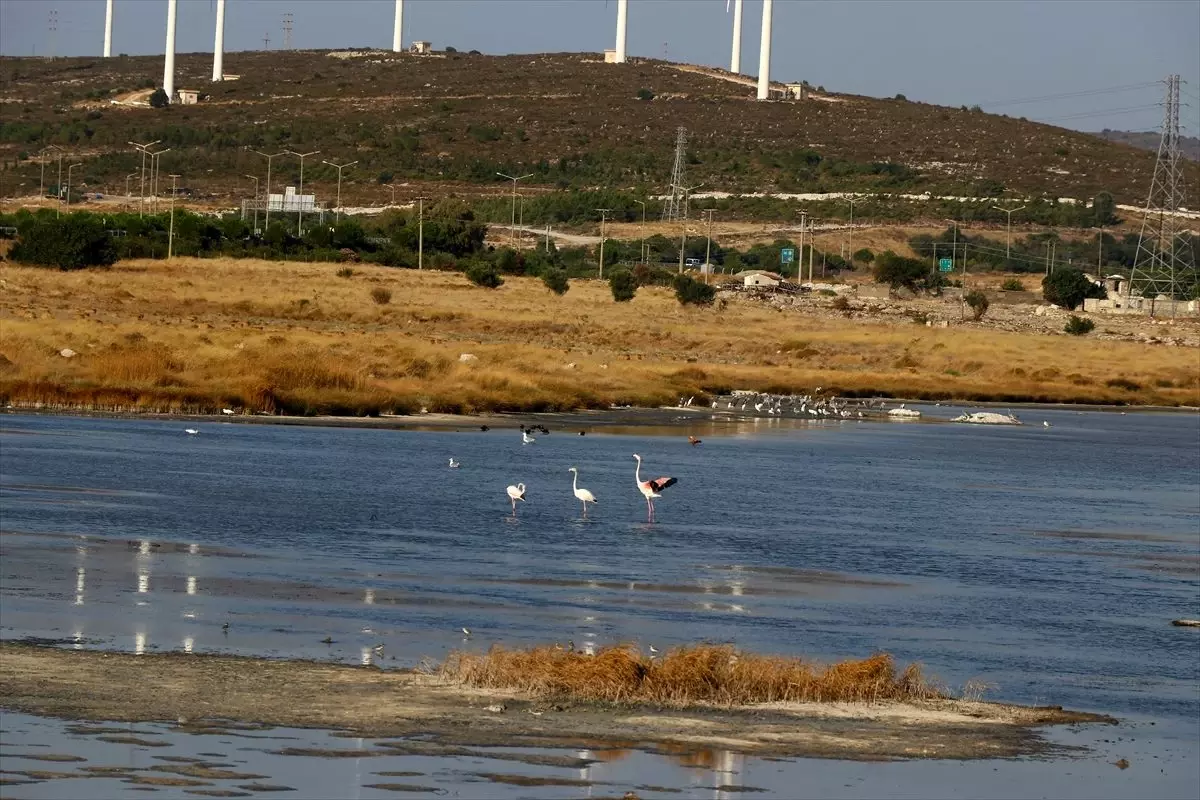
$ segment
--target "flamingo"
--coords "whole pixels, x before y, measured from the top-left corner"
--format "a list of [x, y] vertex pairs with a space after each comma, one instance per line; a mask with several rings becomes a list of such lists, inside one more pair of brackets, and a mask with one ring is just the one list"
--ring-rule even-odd
[[451, 469], [455, 469], [459, 468], [460, 464], [455, 458], [451, 457], [449, 461], [448, 467]]
[[637, 454], [633, 454], [637, 464], [635, 472], [635, 483], [638, 489], [646, 499], [648, 510], [648, 522], [654, 522], [654, 512], [653, 499], [660, 497], [663, 490], [677, 483], [677, 478], [665, 476], [643, 482], [640, 477], [640, 468], [643, 458]]
[[578, 469], [573, 466], [568, 469], [573, 473], [573, 492], [576, 498], [581, 501], [583, 509], [583, 515], [585, 519], [587, 515], [587, 504], [591, 503], [595, 504], [597, 501], [594, 495], [588, 489], [582, 489], [577, 486], [578, 476]]
[[516, 517], [516, 502], [525, 500], [526, 487], [524, 483], [519, 483], [515, 485], [510, 485], [505, 489], [512, 505], [513, 512], [513, 516]]
[[691, 445], [694, 446], [701, 444], [703, 441], [693, 436], [689, 435], [688, 440]]

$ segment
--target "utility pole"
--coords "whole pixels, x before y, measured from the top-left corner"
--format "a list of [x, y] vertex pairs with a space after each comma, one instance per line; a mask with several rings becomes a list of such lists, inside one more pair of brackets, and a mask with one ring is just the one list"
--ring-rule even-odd
[[159, 157], [172, 149], [166, 148], [160, 151], [150, 153], [151, 159], [151, 166], [153, 207], [154, 213], [157, 213], [158, 205], [158, 200], [157, 183], [160, 172], [161, 164]]
[[520, 180], [533, 176], [532, 173], [517, 177], [511, 176], [497, 171], [497, 175], [506, 179], [513, 181], [512, 200], [512, 206], [510, 222], [510, 241], [515, 250], [516, 242], [516, 213], [517, 191], [517, 185]]
[[809, 230], [810, 234], [809, 238], [810, 242], [809, 247], [809, 256], [808, 281], [811, 286], [813, 282], [814, 246], [815, 242], [815, 217], [809, 217]]
[[174, 218], [174, 210], [176, 191], [176, 181], [179, 175], [175, 174], [168, 175], [172, 180], [172, 193], [170, 207], [170, 220], [169, 227], [168, 250], [167, 257], [169, 261], [173, 255], [173, 240]]
[[1002, 211], [1007, 215], [1006, 238], [1006, 268], [1011, 258], [1011, 220], [1012, 214], [1027, 207], [1023, 206], [1013, 209], [1006, 209], [999, 206], [992, 206], [993, 209]]
[[673, 191], [681, 191], [683, 209], [682, 213], [678, 218], [681, 223], [681, 242], [678, 271], [680, 275], [683, 273], [685, 259], [685, 255], [687, 228], [687, 218], [688, 198], [691, 192], [705, 184], [701, 183], [691, 187], [680, 187], [672, 185]]
[[303, 200], [303, 185], [304, 163], [304, 158], [314, 155], [319, 154], [320, 151], [314, 151], [306, 153], [300, 153], [293, 151], [284, 151], [300, 158], [300, 168], [299, 187], [297, 199], [298, 207], [297, 238], [302, 237], [302, 218], [304, 201]]
[[850, 209], [849, 227], [848, 231], [847, 260], [850, 265], [853, 266], [853, 245], [854, 207], [856, 199], [852, 197], [849, 199]]
[[[948, 221], [952, 223], [954, 234], [953, 232], [952, 255], [952, 269], [957, 268], [957, 239], [958, 225], [957, 220], [951, 219], [944, 219], [944, 221]], [[965, 262], [964, 264], [964, 278], [965, 276]]]
[[595, 209], [601, 213], [600, 238], [599, 261], [599, 278], [603, 280], [604, 257], [605, 241], [605, 229], [606, 215], [612, 210], [607, 208]]
[[291, 12], [283, 13], [282, 24], [282, 28], [284, 36], [283, 41], [283, 49], [288, 50], [292, 50], [292, 39], [293, 15]]
[[129, 184], [130, 179], [138, 175], [138, 172], [128, 174], [125, 178], [126, 194], [126, 207], [128, 208], [132, 206], [131, 200], [131, 196]]
[[1103, 243], [1104, 227], [1102, 223], [1099, 227], [1098, 242], [1097, 273], [1097, 279], [1104, 281], [1103, 270]]
[[709, 281], [709, 275], [712, 269], [711, 260], [711, 245], [712, 215], [716, 209], [706, 209], [704, 213], [708, 215], [707, 224], [707, 234], [706, 253], [704, 271], [705, 281], [706, 285]]
[[253, 230], [257, 235], [258, 229], [258, 214], [257, 199], [259, 191], [259, 178], [256, 176], [247, 174], [243, 176], [254, 180], [255, 184], [253, 208]]
[[420, 195], [417, 199], [419, 209], [418, 252], [418, 270], [423, 269], [423, 203], [427, 198]]
[[340, 215], [342, 208], [340, 190], [342, 179], [342, 170], [358, 163], [357, 160], [343, 165], [338, 165], [328, 161], [321, 162], [333, 167], [338, 170], [337, 197], [337, 205], [336, 220], [335, 224], [340, 224]]
[[71, 173], [73, 169], [82, 165], [81, 162], [68, 166], [68, 174], [66, 192], [66, 204], [69, 209], [70, 201]]
[[390, 184], [389, 187], [391, 194], [390, 206], [395, 206], [395, 190], [396, 188], [394, 184]]
[[807, 219], [807, 210], [800, 210], [801, 219], [800, 230], [800, 237], [797, 258], [797, 273], [796, 280], [798, 286], [803, 282], [804, 245], [804, 242]]
[[145, 159], [149, 148], [162, 140], [156, 140], [152, 142], [143, 144], [130, 141], [126, 142], [141, 152], [142, 156], [141, 167], [140, 195], [139, 204], [139, 217], [143, 216], [145, 201]]
[[269, 221], [271, 206], [270, 196], [271, 180], [271, 171], [273, 158], [286, 154], [286, 150], [273, 154], [268, 154], [247, 148], [254, 153], [267, 158], [268, 162], [267, 180], [266, 184], [265, 195], [266, 204], [264, 226], [264, 230], [269, 228]]
[[644, 264], [646, 262], [645, 243], [646, 201], [635, 200], [634, 202], [642, 206], [642, 215], [640, 231], [639, 261]]

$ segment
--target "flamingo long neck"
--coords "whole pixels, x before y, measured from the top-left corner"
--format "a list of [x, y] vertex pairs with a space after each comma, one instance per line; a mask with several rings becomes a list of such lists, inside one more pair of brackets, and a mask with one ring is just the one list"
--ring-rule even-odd
[[577, 483], [578, 475], [577, 471], [573, 471], [573, 491], [576, 492], [578, 491], [577, 487]]
[[640, 474], [640, 470], [641, 460], [640, 458], [636, 460], [637, 464], [635, 471], [635, 480], [637, 484], [641, 485]]

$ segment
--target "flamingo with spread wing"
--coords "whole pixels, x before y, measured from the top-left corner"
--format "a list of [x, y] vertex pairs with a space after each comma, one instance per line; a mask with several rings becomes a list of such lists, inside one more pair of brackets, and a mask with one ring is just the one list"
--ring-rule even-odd
[[654, 509], [653, 500], [661, 496], [662, 491], [678, 482], [676, 478], [667, 476], [643, 481], [640, 477], [640, 470], [642, 458], [639, 454], [633, 454], [637, 464], [635, 472], [635, 482], [638, 489], [646, 499], [648, 510], [648, 522], [654, 522]]

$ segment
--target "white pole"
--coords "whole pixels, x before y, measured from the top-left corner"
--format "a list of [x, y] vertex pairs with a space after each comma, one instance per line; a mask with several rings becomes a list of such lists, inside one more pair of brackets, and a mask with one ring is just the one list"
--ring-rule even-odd
[[616, 63], [626, 63], [627, 18], [628, 16], [628, 0], [618, 0], [617, 5], [616, 53]]
[[225, 0], [217, 0], [215, 34], [212, 82], [218, 82], [223, 81], [223, 47], [225, 12]]
[[175, 53], [177, 9], [178, 0], [168, 0], [168, 13], [166, 34], [164, 74], [162, 87], [167, 96], [169, 103], [174, 102]]
[[757, 92], [757, 99], [761, 101], [769, 99], [769, 89], [770, 83], [769, 78], [771, 51], [771, 32], [773, 0], [763, 0], [759, 69]]
[[112, 55], [112, 35], [113, 13], [114, 0], [107, 0], [106, 9], [103, 58], [110, 58]]
[[404, 0], [396, 0], [395, 7], [393, 38], [393, 52], [402, 52], [403, 40], [402, 34], [403, 24], [403, 4]]
[[734, 16], [733, 25], [733, 36], [731, 65], [730, 70], [734, 73], [740, 73], [741, 55], [742, 25], [743, 7], [743, 0], [734, 0], [733, 12]]

